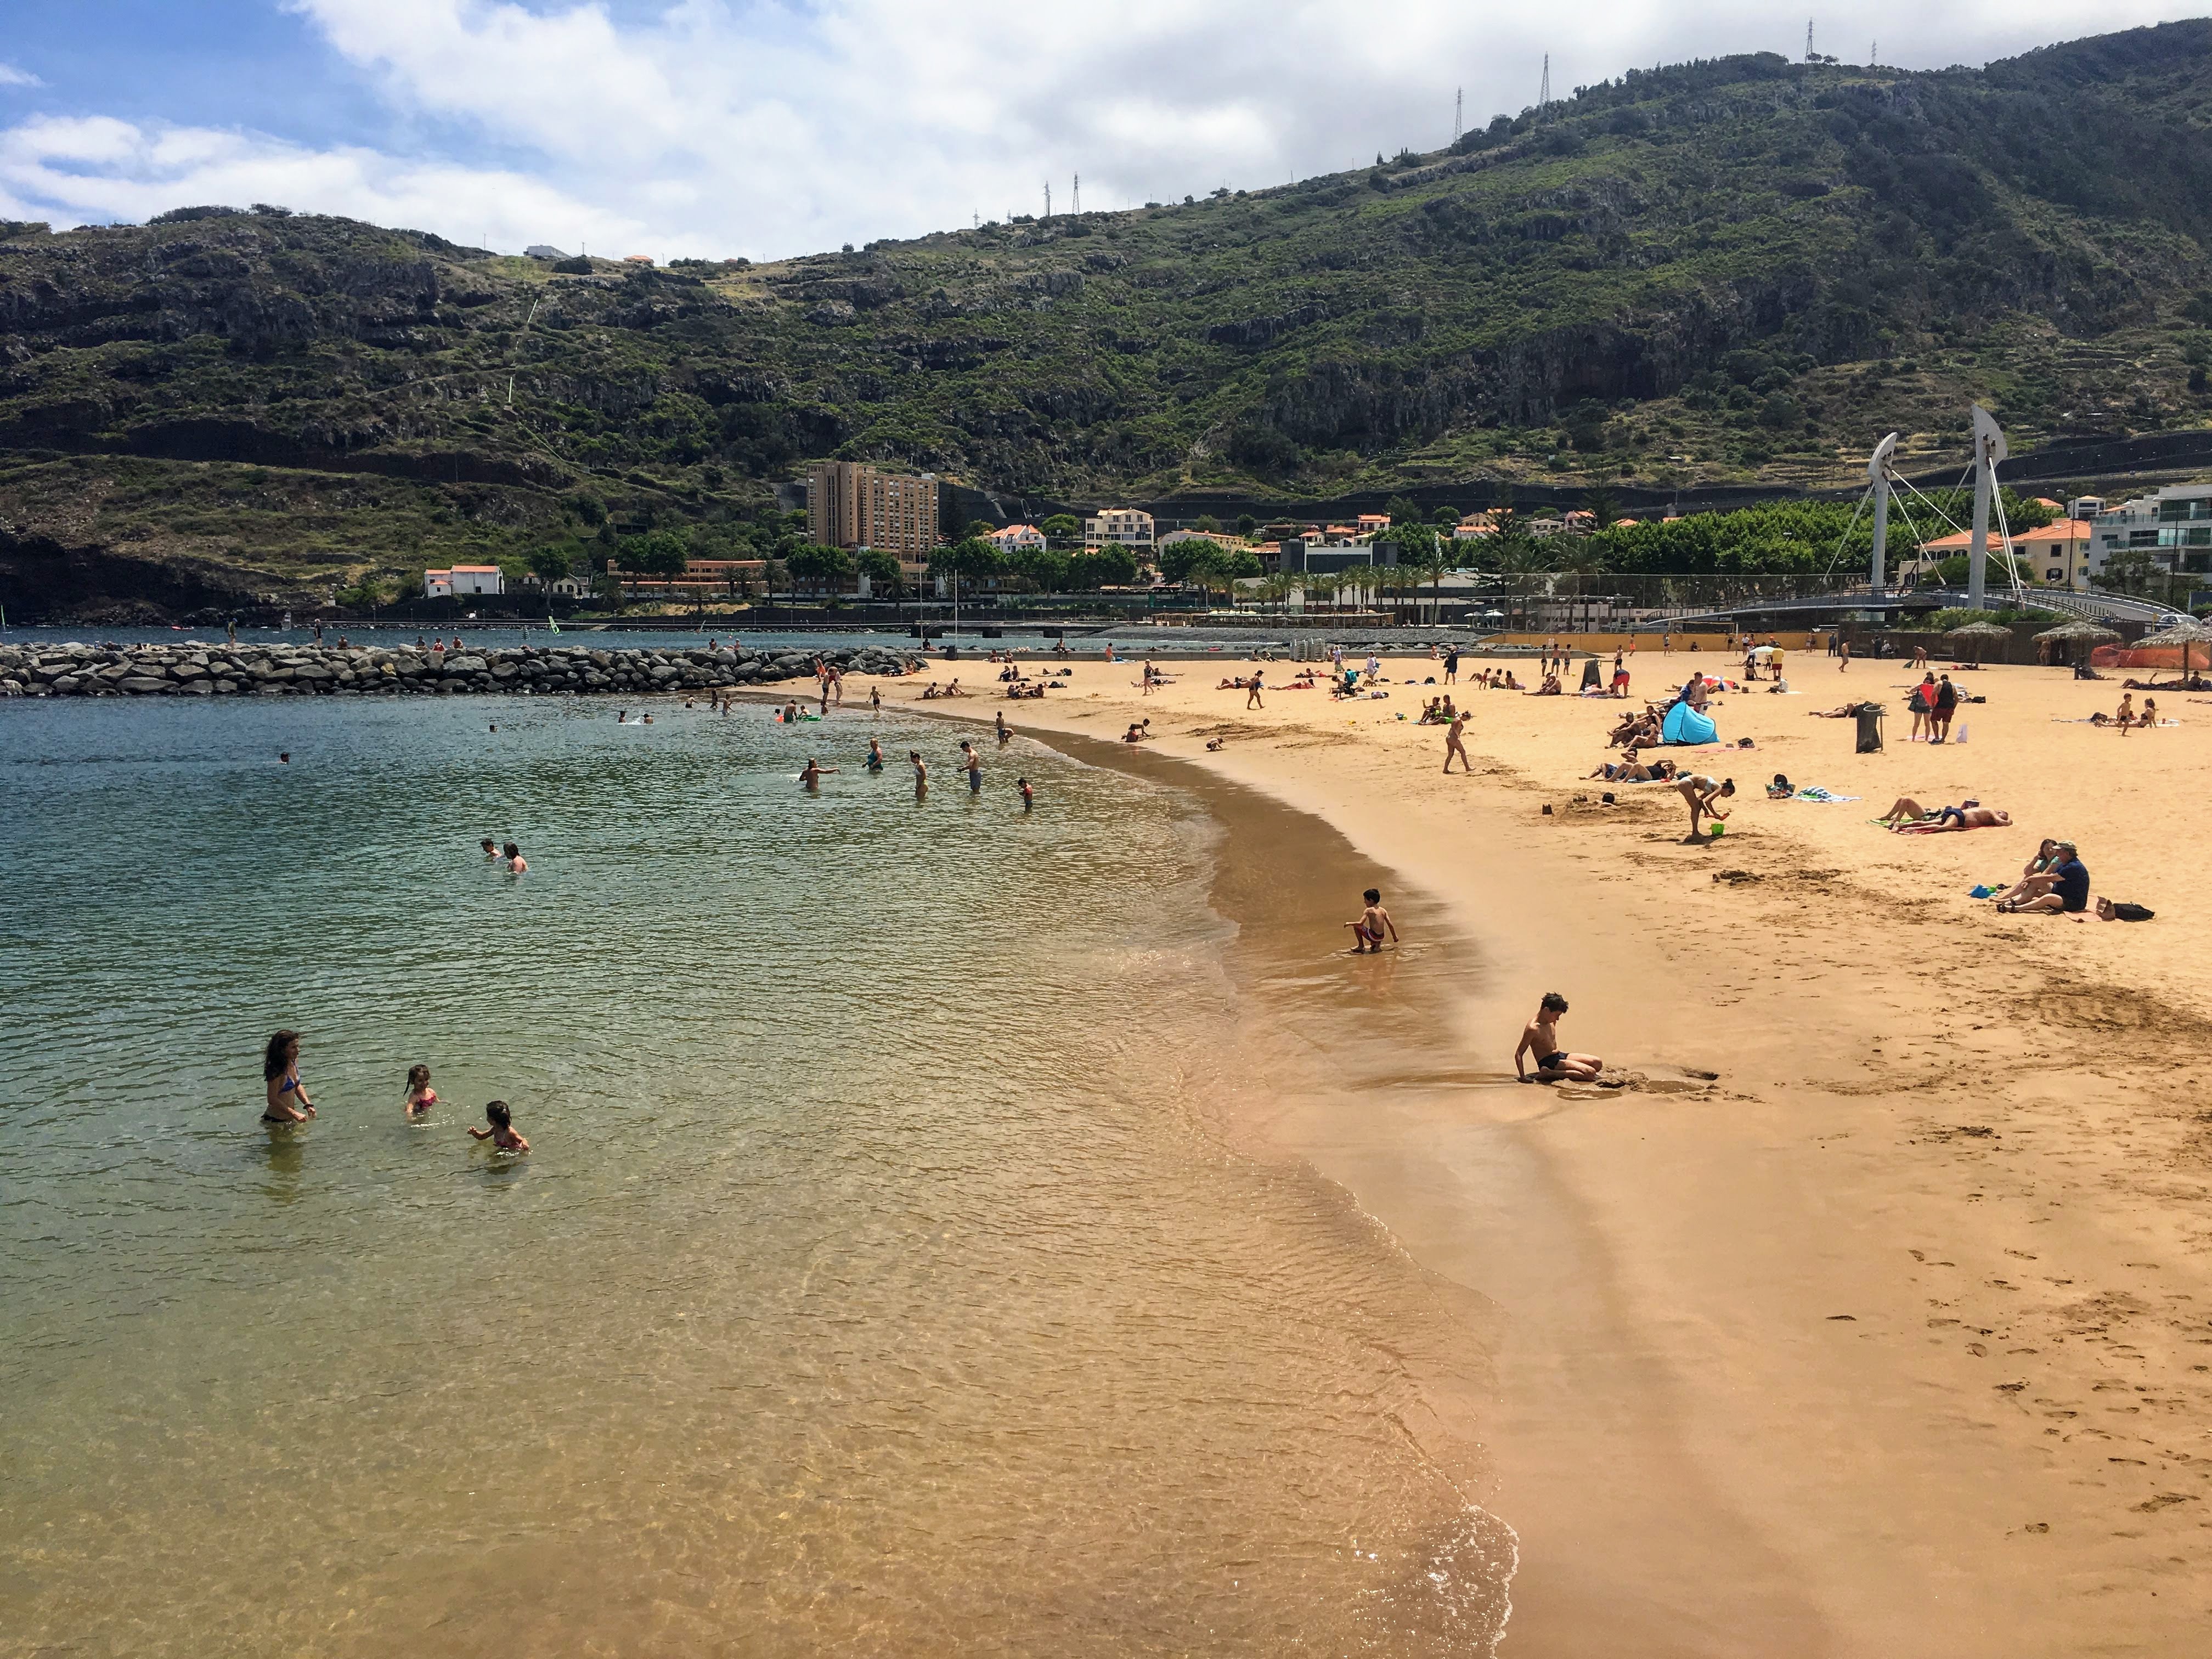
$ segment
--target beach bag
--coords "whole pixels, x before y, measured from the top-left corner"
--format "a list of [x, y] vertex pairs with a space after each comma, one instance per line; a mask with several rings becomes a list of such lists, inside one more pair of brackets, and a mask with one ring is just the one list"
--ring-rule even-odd
[[2155, 913], [2150, 909], [2136, 903], [2114, 903], [2113, 915], [2116, 919], [2126, 921], [2144, 921], [2152, 919]]

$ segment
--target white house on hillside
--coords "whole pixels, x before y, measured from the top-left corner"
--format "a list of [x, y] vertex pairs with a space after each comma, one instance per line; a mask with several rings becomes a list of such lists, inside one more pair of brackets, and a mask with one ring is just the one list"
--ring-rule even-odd
[[1001, 552], [1008, 554], [1026, 550], [1043, 550], [1048, 545], [1047, 538], [1037, 527], [1026, 524], [1012, 524], [1000, 530], [990, 532], [987, 539]]
[[504, 593], [503, 577], [497, 565], [457, 565], [448, 569], [425, 569], [425, 596], [432, 598], [468, 595], [501, 595]]

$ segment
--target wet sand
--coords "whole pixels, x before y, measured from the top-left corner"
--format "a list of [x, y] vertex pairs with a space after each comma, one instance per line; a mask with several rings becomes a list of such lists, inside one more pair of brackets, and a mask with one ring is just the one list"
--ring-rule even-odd
[[[2160, 696], [2181, 727], [2127, 735], [2054, 720], [2116, 704], [2121, 688], [2033, 668], [1966, 673], [1965, 745], [1905, 744], [1903, 668], [1791, 654], [1792, 696], [1747, 691], [1720, 700], [1720, 732], [1759, 747], [1689, 757], [1745, 785], [1723, 841], [1692, 847], [1673, 791], [1583, 782], [1620, 704], [1453, 688], [1470, 708], [1474, 778], [1440, 775], [1443, 732], [1394, 718], [1443, 688], [1396, 685], [1385, 702], [1272, 689], [1261, 712], [1213, 681], [1242, 664], [1185, 665], [1178, 684], [1141, 696], [1134, 667], [1085, 663], [1043, 703], [981, 698], [928, 711], [1109, 739], [1149, 715], [1160, 755], [1326, 820], [1355, 854], [1316, 872], [1341, 895], [1282, 879], [1287, 842], [1241, 854], [1233, 808], [1223, 880], [1308, 891], [1281, 924], [1324, 931], [1313, 952], [1340, 949], [1364, 860], [1410, 942], [1402, 957], [1334, 961], [1301, 987], [1322, 1056], [1364, 998], [1430, 1010], [1426, 1038], [1358, 1044], [1344, 1088], [1277, 1114], [1268, 1133], [1347, 1189], [1425, 1267], [1467, 1291], [1466, 1355], [1430, 1356], [1442, 1433], [1474, 1425], [1484, 1441], [1463, 1467], [1521, 1540], [1506, 1654], [2172, 1654], [2198, 1639], [2212, 1595], [2204, 1550], [2212, 1401], [2212, 1284], [2204, 1267], [2212, 1140], [2196, 1100], [2212, 1060], [2212, 973], [2191, 962], [2187, 882], [2212, 739], [2212, 704]], [[2079, 841], [2099, 891], [2160, 910], [2147, 926], [1996, 916], [1965, 890], [2014, 873], [2045, 833]], [[1568, 1041], [1646, 1073], [1655, 1085], [1617, 1093], [1514, 1085], [1510, 1056], [1520, 1024], [1547, 988], [1569, 996]], [[2014, 829], [1911, 839], [1867, 823], [1898, 793], [2008, 807]], [[1885, 754], [1855, 756], [1850, 722], [1807, 717], [1847, 697], [1879, 696], [1892, 710]], [[1775, 770], [1861, 800], [1768, 803], [1758, 787]], [[1654, 693], [1711, 655], [1641, 658], [1638, 690]]]

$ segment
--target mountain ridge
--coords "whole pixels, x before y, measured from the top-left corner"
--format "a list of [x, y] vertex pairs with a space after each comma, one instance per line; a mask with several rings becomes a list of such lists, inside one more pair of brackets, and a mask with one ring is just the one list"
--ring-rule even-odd
[[325, 216], [188, 208], [144, 226], [61, 232], [0, 223], [0, 580], [55, 548], [222, 592], [290, 595], [457, 558], [510, 558], [548, 543], [587, 554], [618, 528], [676, 523], [711, 550], [773, 543], [772, 484], [826, 454], [926, 469], [1007, 500], [1336, 499], [1406, 489], [1531, 487], [1778, 490], [1841, 484], [1881, 430], [1905, 429], [1908, 465], [1961, 450], [1966, 402], [1989, 403], [2025, 447], [2048, 439], [2201, 424], [2212, 415], [2212, 23], [2200, 20], [2068, 42], [1975, 69], [1909, 71], [1741, 56], [1630, 72], [1422, 156], [1206, 200], [958, 230], [761, 264], [532, 261]]

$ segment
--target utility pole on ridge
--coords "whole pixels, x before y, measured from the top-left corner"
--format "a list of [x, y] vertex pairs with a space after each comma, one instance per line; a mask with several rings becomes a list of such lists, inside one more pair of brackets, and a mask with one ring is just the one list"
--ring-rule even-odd
[[1463, 135], [1463, 88], [1455, 89], [1455, 112], [1453, 133], [1453, 140], [1455, 144]]
[[1544, 57], [1538, 106], [1538, 113], [1540, 117], [1544, 113], [1551, 101], [1549, 65], [1549, 56], [1547, 52]]

